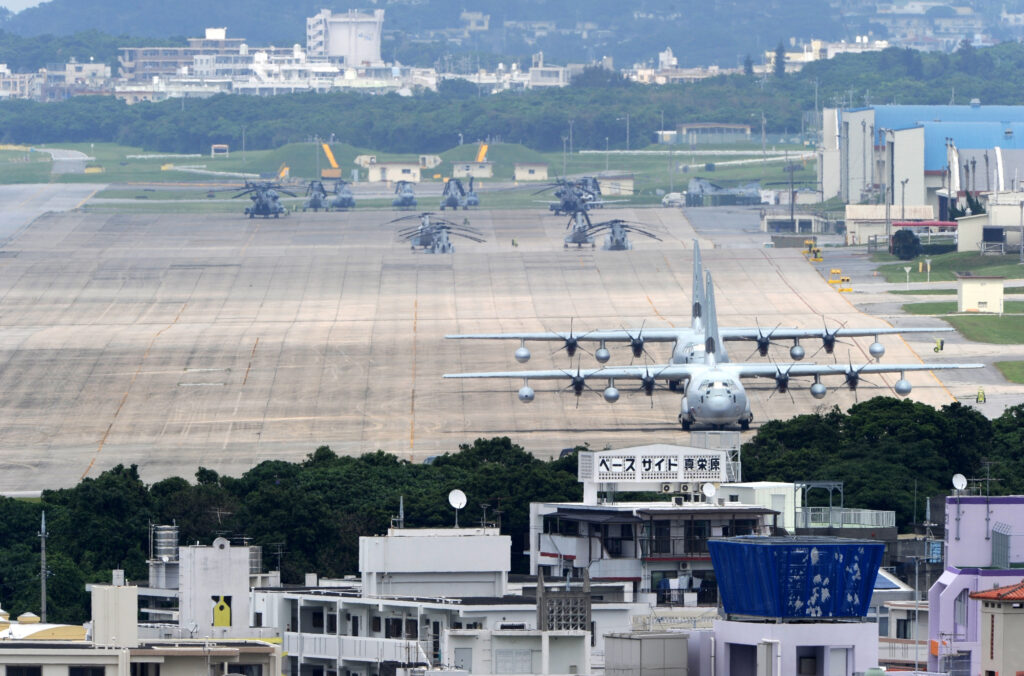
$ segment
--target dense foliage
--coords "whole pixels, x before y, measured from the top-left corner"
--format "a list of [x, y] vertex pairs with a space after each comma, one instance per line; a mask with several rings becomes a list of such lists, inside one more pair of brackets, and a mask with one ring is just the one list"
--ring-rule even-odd
[[896, 511], [898, 527], [907, 528], [914, 515], [913, 495], [916, 487], [919, 503], [916, 517], [922, 519], [924, 497], [948, 494], [952, 475], [985, 476], [984, 462], [998, 482], [993, 484], [993, 494], [1024, 494], [1024, 404], [1007, 410], [1000, 418], [990, 421], [975, 409], [956, 403], [938, 409], [910, 400], [879, 397], [854, 405], [845, 415], [836, 408], [826, 412], [800, 416], [784, 421], [770, 421], [761, 426], [756, 437], [742, 448], [744, 480], [824, 480], [844, 482], [846, 506]]
[[[281, 569], [285, 581], [299, 581], [306, 571], [332, 576], [357, 573], [358, 537], [384, 533], [403, 498], [407, 527], [450, 526], [454, 518], [445, 496], [453, 487], [463, 489], [470, 499], [459, 517], [462, 525], [479, 523], [486, 503], [488, 521], [500, 520], [502, 532], [512, 536], [514, 570], [525, 570], [519, 553], [527, 542], [529, 502], [579, 500], [575, 454], [555, 461], [538, 460], [505, 437], [465, 444], [458, 452], [439, 456], [430, 464], [413, 464], [381, 451], [357, 457], [340, 457], [326, 447], [317, 448], [304, 462], [265, 461], [236, 479], [200, 467], [193, 482], [171, 477], [146, 487], [134, 467], [118, 466], [68, 489], [45, 492], [40, 503], [0, 498], [0, 602], [14, 613], [38, 609], [40, 510], [46, 509], [48, 527], [49, 619], [74, 623], [86, 620], [88, 604], [83, 583], [108, 580], [111, 568], [125, 568], [128, 579], [145, 579], [149, 524], [177, 523], [181, 541], [209, 543], [216, 535], [245, 536], [263, 547], [266, 566]], [[845, 482], [845, 506], [897, 511], [897, 524], [906, 529], [913, 517], [915, 487], [919, 498], [918, 519], [922, 517], [924, 497], [946, 494], [952, 474], [984, 475], [983, 463], [990, 462], [993, 494], [1024, 493], [1024, 405], [1009, 409], [992, 422], [973, 409], [955, 403], [938, 410], [906, 399], [876, 398], [856, 405], [844, 414], [837, 409], [764, 424], [742, 453], [745, 480], [828, 480]]]
[[895, 49], [860, 55], [847, 55], [807, 65], [800, 73], [763, 78], [751, 75], [721, 76], [690, 84], [645, 87], [588, 70], [575, 86], [482, 96], [472, 87], [445, 85], [441, 92], [408, 97], [344, 93], [283, 95], [256, 100], [245, 96], [223, 95], [204, 100], [178, 100], [130, 106], [108, 97], [82, 97], [59, 103], [43, 104], [20, 100], [0, 101], [0, 142], [41, 143], [64, 142], [114, 142], [164, 152], [205, 152], [213, 142], [240, 146], [244, 126], [249, 149], [267, 149], [321, 135], [380, 152], [406, 153], [439, 152], [455, 146], [461, 133], [467, 141], [490, 138], [550, 151], [561, 149], [569, 118], [574, 120], [573, 135], [576, 148], [604, 149], [606, 137], [611, 148], [626, 147], [626, 117], [628, 113], [632, 148], [650, 144], [657, 129], [686, 122], [759, 123], [763, 111], [771, 139], [796, 136], [807, 122], [806, 113], [818, 105], [859, 105], [865, 103], [948, 104], [952, 89], [960, 103], [978, 97], [984, 104], [1024, 104], [1024, 44], [1007, 44], [985, 49], [964, 48], [951, 55]]
[[117, 75], [119, 47], [146, 46], [185, 45], [184, 39], [155, 39], [137, 38], [124, 35], [116, 36], [96, 30], [77, 32], [70, 35], [56, 36], [49, 34], [26, 37], [0, 29], [0, 63], [6, 64], [12, 72], [33, 72], [53, 64], [64, 64], [73, 58], [82, 63], [92, 60], [111, 66], [113, 76]]

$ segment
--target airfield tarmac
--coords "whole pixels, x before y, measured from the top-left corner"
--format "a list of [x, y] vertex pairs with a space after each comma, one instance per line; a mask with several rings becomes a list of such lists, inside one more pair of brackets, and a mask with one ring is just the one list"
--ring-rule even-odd
[[[685, 325], [689, 320], [693, 229], [680, 209], [627, 209], [597, 211], [595, 220], [617, 217], [649, 224], [665, 241], [636, 238], [633, 252], [562, 248], [566, 219], [539, 212], [482, 210], [445, 214], [454, 221], [466, 218], [488, 238], [484, 245], [457, 239], [454, 255], [415, 253], [395, 238], [397, 212], [296, 213], [282, 219], [247, 219], [240, 214], [188, 215], [69, 212], [49, 213], [10, 233], [0, 255], [0, 492], [69, 486], [116, 464], [138, 464], [146, 482], [176, 475], [191, 478], [198, 465], [236, 476], [265, 459], [301, 460], [321, 444], [347, 455], [382, 449], [415, 462], [482, 437], [507, 436], [542, 458], [584, 441], [594, 447], [689, 442], [676, 421], [680, 397], [664, 389], [649, 400], [621, 381], [622, 401], [610, 406], [601, 397], [602, 381], [578, 400], [554, 383], [536, 383], [536, 402], [524, 406], [515, 398], [522, 381], [453, 381], [440, 378], [446, 372], [570, 367], [555, 344], [534, 343], [531, 363], [520, 367], [511, 357], [517, 342], [445, 341], [445, 333], [557, 330], [602, 328]], [[705, 264], [714, 274], [721, 325], [821, 327], [822, 321], [856, 327], [889, 325], [857, 310], [792, 249], [714, 248], [714, 235], [701, 230]], [[770, 398], [772, 381], [750, 384], [755, 423], [855, 401], [834, 377], [826, 382], [838, 388], [820, 402], [809, 397], [809, 380]], [[957, 388], [972, 391], [970, 371], [944, 376], [945, 386], [928, 372], [909, 375], [915, 399], [937, 405], [951, 402]], [[883, 337], [888, 363], [930, 360], [934, 336]], [[839, 360], [865, 364], [870, 337], [836, 347]], [[889, 394], [898, 374], [869, 378], [857, 396]], [[733, 359], [745, 359], [754, 347], [728, 342]], [[612, 365], [631, 362], [625, 346], [613, 349]], [[941, 361], [963, 361], [954, 344], [942, 354]], [[668, 345], [649, 346], [658, 361], [668, 359]], [[772, 349], [777, 360], [789, 359], [785, 346]], [[805, 340], [809, 359], [819, 345]], [[812, 361], [833, 361], [822, 351]], [[583, 353], [584, 368], [595, 363]]]

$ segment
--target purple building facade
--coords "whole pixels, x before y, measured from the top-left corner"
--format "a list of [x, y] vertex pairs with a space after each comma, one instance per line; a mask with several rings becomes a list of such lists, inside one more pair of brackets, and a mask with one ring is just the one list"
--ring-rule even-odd
[[950, 496], [945, 501], [945, 571], [928, 592], [929, 614], [929, 671], [947, 672], [953, 676], [967, 676], [981, 672], [980, 602], [969, 597], [972, 593], [1020, 582], [1024, 569], [1024, 496]]

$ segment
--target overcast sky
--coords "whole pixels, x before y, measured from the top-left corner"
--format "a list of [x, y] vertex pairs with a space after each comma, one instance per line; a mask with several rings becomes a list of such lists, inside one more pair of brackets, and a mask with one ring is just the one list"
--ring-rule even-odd
[[41, 4], [42, 0], [0, 0], [0, 6], [6, 7], [13, 12], [17, 12], [23, 9]]

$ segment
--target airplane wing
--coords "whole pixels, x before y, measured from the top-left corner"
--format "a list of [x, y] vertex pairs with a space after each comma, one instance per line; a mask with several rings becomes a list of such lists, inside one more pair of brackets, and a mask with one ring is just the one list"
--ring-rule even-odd
[[[469, 334], [450, 334], [445, 337], [451, 339], [563, 341], [571, 337], [579, 341], [602, 342], [630, 342], [640, 335], [646, 343], [671, 342], [694, 337], [691, 328], [642, 328], [585, 331], [577, 333], [541, 332]], [[769, 337], [773, 339], [824, 338], [824, 330], [810, 329], [780, 328], [773, 330], [762, 327], [719, 328], [721, 339], [728, 341], [754, 341], [761, 337]], [[913, 328], [837, 329], [828, 334], [840, 338], [915, 333], [938, 333], [954, 331], [951, 327]]]
[[938, 333], [954, 331], [952, 327], [923, 328], [919, 327], [909, 328], [865, 328], [861, 329], [847, 328], [839, 328], [829, 331], [824, 329], [768, 328], [746, 328], [719, 328], [722, 339], [731, 341], [744, 340], [755, 340], [760, 336], [781, 340], [792, 339], [826, 338], [826, 335], [838, 338], [849, 337], [862, 337], [884, 335], [918, 333]]
[[708, 368], [702, 365], [642, 365], [585, 369], [562, 369], [446, 374], [444, 378], [472, 379], [489, 378], [520, 378], [532, 380], [553, 380], [578, 378], [619, 379], [628, 379], [641, 380], [652, 377], [659, 379], [688, 379], [692, 373]]
[[757, 362], [759, 363], [734, 363], [718, 364], [719, 369], [730, 371], [742, 378], [757, 377], [775, 377], [780, 374], [796, 377], [805, 376], [816, 376], [889, 373], [900, 373], [912, 371], [926, 371], [960, 369], [985, 368], [983, 363], [919, 363], [915, 364], [899, 363], [870, 363], [857, 367], [852, 365], [832, 364], [772, 363]]
[[733, 373], [739, 378], [762, 377], [776, 377], [780, 372], [793, 377], [838, 375], [842, 376], [883, 373], [983, 368], [984, 364], [979, 363], [903, 364], [882, 364], [870, 363], [857, 367], [850, 365], [830, 364], [771, 363], [760, 362], [756, 363], [725, 363], [712, 367], [702, 364], [640, 365], [582, 369], [558, 369], [444, 374], [444, 378], [472, 379], [495, 378], [536, 380], [583, 379], [596, 378], [600, 379], [639, 380], [653, 377], [659, 380], [672, 379], [686, 379], [712, 368]]
[[[599, 330], [576, 333], [540, 332], [472, 334], [456, 334], [446, 335], [446, 339], [457, 339], [490, 340], [497, 339], [543, 341], [563, 341], [572, 338], [578, 341], [599, 342], [630, 342], [639, 336], [646, 342], [672, 342], [691, 335], [693, 331], [688, 328], [676, 329], [635, 328], [637, 329]], [[754, 339], [757, 335], [755, 330]]]

